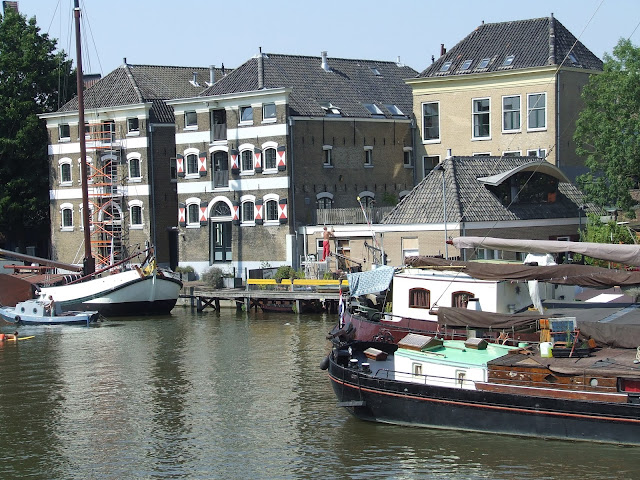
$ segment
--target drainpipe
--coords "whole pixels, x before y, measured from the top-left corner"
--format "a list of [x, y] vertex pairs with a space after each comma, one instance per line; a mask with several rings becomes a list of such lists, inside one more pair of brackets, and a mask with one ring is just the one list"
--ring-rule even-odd
[[153, 138], [154, 126], [150, 123], [148, 124], [149, 132], [149, 166], [150, 188], [150, 220], [151, 240], [157, 259], [157, 247], [156, 236], [157, 232], [156, 219], [155, 196], [155, 187], [154, 164], [154, 158], [153, 151], [154, 145]]
[[[290, 152], [288, 161], [290, 174], [290, 180], [289, 189], [291, 197], [291, 202], [289, 206], [290, 217], [293, 227], [290, 231], [296, 232], [296, 207], [294, 177], [295, 179], [294, 170], [294, 134], [293, 136], [294, 128], [294, 120], [290, 117], [288, 118], [289, 130], [288, 134], [289, 136], [289, 146]], [[299, 262], [299, 254], [297, 240], [293, 248], [295, 257], [294, 258], [295, 262]], [[305, 246], [305, 255], [306, 253], [306, 244]], [[306, 234], [305, 236], [305, 244], [306, 242]]]

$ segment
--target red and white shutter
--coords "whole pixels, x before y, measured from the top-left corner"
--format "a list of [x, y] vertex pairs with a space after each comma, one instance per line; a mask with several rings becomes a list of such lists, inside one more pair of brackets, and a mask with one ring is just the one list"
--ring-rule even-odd
[[287, 200], [288, 199], [284, 198], [279, 200], [278, 209], [278, 215], [279, 221], [282, 225], [283, 224], [287, 223]]
[[199, 175], [202, 176], [206, 176], [207, 172], [207, 166], [206, 168], [207, 160], [207, 153], [202, 151], [199, 155], [198, 162], [198, 167]]
[[255, 148], [254, 151], [254, 167], [255, 173], [261, 173], [262, 171], [262, 150]]
[[208, 204], [205, 200], [200, 203], [200, 206], [199, 211], [200, 209], [199, 217], [200, 225], [202, 226], [206, 226], [207, 224], [207, 208]]
[[256, 225], [260, 225], [263, 224], [263, 210], [264, 212], [263, 200], [256, 200], [255, 204], [254, 215]]
[[184, 177], [185, 175], [185, 171], [184, 156], [178, 154], [176, 158], [176, 169], [178, 177]]
[[183, 203], [179, 203], [178, 214], [178, 222], [179, 226], [186, 226], [186, 205]]
[[286, 163], [285, 146], [279, 146], [277, 149], [277, 165], [278, 171], [282, 171], [286, 170]]

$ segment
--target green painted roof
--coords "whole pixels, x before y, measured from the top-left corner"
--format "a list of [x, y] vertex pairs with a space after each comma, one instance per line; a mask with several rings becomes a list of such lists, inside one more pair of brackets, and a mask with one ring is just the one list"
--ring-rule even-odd
[[487, 362], [503, 356], [510, 350], [519, 348], [516, 347], [489, 343], [486, 348], [481, 350], [465, 347], [465, 342], [461, 340], [445, 340], [443, 346], [419, 351], [402, 348], [398, 348], [395, 355], [420, 361], [427, 361], [447, 365], [455, 364], [480, 367], [486, 366]]

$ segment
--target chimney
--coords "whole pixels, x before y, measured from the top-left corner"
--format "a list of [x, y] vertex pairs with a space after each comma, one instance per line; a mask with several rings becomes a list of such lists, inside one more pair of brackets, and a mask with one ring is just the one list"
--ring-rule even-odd
[[327, 57], [327, 51], [322, 51], [321, 53], [322, 59], [322, 63], [321, 65], [322, 69], [326, 71], [326, 72], [330, 72], [331, 70], [328, 64]]
[[258, 90], [264, 89], [264, 70], [263, 57], [261, 47], [259, 48], [258, 63]]
[[215, 65], [210, 65], [209, 69], [210, 77], [209, 82], [212, 86], [215, 82]]
[[555, 20], [552, 12], [549, 21], [549, 50], [548, 65], [552, 65], [556, 64], [556, 57], [555, 34]]
[[222, 77], [223, 76], [225, 76], [225, 70], [224, 63], [222, 63], [221, 68]]
[[440, 54], [441, 56], [445, 54], [446, 53], [446, 49], [444, 43], [442, 43], [441, 46]]
[[127, 58], [125, 57], [123, 57], [123, 64], [126, 65], [127, 63]]
[[435, 61], [435, 58], [433, 54], [431, 57], [432, 65]]
[[447, 149], [447, 154], [446, 158], [448, 159], [452, 157], [452, 149]]
[[17, 13], [19, 13], [18, 5], [18, 1], [3, 1], [3, 12], [6, 16], [6, 12], [11, 9], [12, 10], [13, 10]]

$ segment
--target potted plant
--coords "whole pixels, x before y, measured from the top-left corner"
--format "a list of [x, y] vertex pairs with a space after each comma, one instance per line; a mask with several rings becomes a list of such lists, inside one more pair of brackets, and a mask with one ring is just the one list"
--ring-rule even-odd
[[189, 265], [184, 265], [186, 266], [178, 266], [174, 272], [179, 273], [181, 281], [192, 281], [196, 279], [196, 275], [193, 267]]

